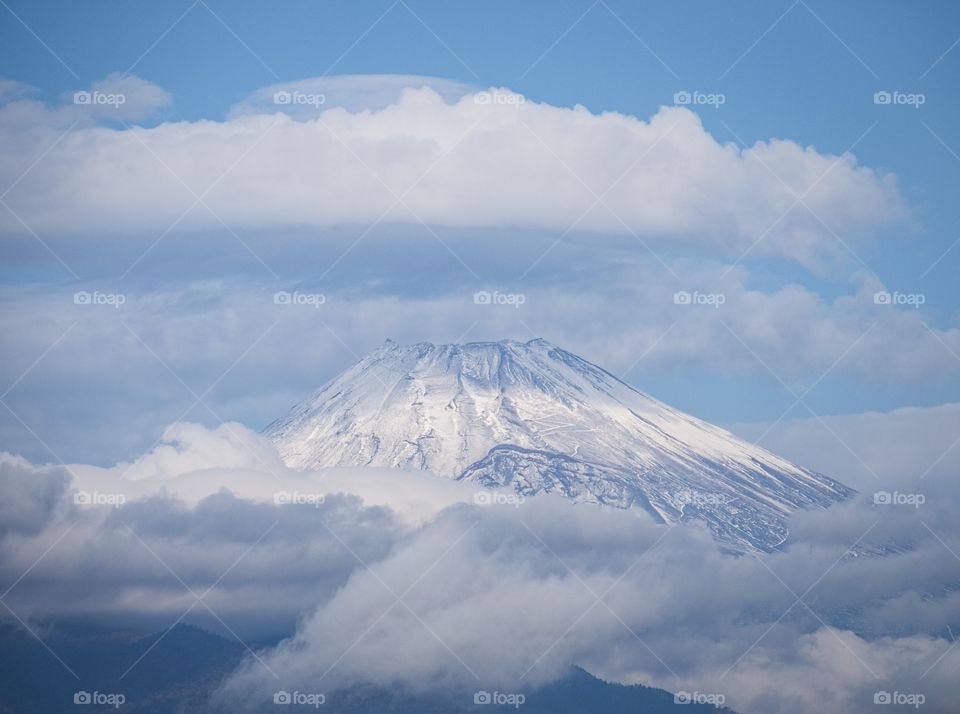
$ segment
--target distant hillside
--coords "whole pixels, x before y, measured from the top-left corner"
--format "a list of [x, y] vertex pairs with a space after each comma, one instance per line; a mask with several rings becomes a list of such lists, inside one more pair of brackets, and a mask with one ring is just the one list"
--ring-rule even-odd
[[[52, 651], [77, 674], [77, 679], [32, 635], [17, 625], [0, 624], [0, 714], [53, 714], [116, 711], [139, 714], [226, 714], [227, 710], [212, 705], [209, 699], [225, 676], [239, 664], [247, 652], [245, 646], [183, 623], [166, 632], [144, 635], [132, 632], [58, 624], [38, 631]], [[525, 692], [522, 714], [659, 714], [663, 712], [707, 712], [730, 711], [703, 704], [676, 704], [672, 693], [639, 685], [627, 686], [607, 683], [575, 667], [567, 677], [538, 691]], [[443, 714], [517, 711], [515, 705], [475, 704], [471, 693], [454, 696], [446, 693], [419, 694], [395, 689], [358, 687], [329, 694], [320, 710], [324, 714]], [[123, 694], [125, 701], [119, 709], [105, 705], [73, 706], [76, 692]], [[268, 696], [261, 706], [253, 704], [251, 711], [267, 712], [318, 711], [314, 706], [275, 705]]]

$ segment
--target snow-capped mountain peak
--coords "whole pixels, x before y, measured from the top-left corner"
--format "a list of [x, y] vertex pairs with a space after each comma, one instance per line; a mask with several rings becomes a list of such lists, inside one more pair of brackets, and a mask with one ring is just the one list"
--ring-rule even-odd
[[358, 465], [421, 468], [449, 478], [474, 481], [486, 487], [510, 487], [525, 495], [554, 491], [575, 500], [624, 507], [642, 507], [666, 522], [694, 518], [703, 519], [718, 537], [731, 545], [770, 549], [786, 539], [786, 517], [797, 508], [827, 506], [852, 494], [850, 489], [737, 438], [726, 431], [674, 409], [633, 388], [601, 368], [540, 338], [526, 342], [510, 340], [439, 345], [424, 342], [405, 347], [388, 340], [265, 430], [289, 466], [306, 469]]

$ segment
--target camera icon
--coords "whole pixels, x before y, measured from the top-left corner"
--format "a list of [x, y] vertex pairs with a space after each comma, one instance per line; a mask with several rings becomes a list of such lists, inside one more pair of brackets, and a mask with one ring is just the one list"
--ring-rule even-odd
[[891, 492], [879, 491], [874, 494], [873, 499], [875, 505], [888, 505], [892, 504], [893, 500]]
[[690, 305], [692, 301], [692, 295], [687, 291], [679, 291], [673, 294], [673, 302], [678, 305]]
[[73, 94], [73, 101], [75, 105], [90, 105], [92, 102], [92, 96], [90, 92], [86, 91], [78, 91]]
[[292, 296], [290, 292], [284, 291], [281, 291], [274, 293], [273, 300], [274, 304], [279, 305], [290, 305], [292, 302]]
[[92, 497], [90, 493], [85, 491], [79, 491], [74, 494], [74, 498], [73, 498], [75, 505], [90, 505], [92, 502]]
[[879, 91], [874, 93], [873, 99], [874, 104], [879, 105], [888, 105], [892, 103], [892, 94], [887, 91]]
[[84, 291], [80, 291], [73, 294], [73, 300], [74, 304], [79, 305], [90, 305], [92, 302], [92, 296], [90, 292]]
[[281, 505], [290, 504], [292, 501], [292, 497], [290, 493], [285, 491], [279, 491], [274, 494], [273, 498], [275, 505]]
[[874, 294], [874, 303], [878, 305], [888, 305], [892, 304], [892, 296], [889, 292], [885, 291], [879, 291]]
[[283, 105], [287, 105], [291, 104], [292, 100], [292, 94], [287, 91], [279, 91], [274, 93], [273, 98], [274, 104]]
[[85, 691], [79, 691], [74, 693], [73, 699], [74, 705], [86, 705], [92, 703], [92, 696], [89, 692]]
[[479, 291], [473, 294], [473, 303], [480, 305], [487, 305], [491, 304], [492, 300], [492, 294], [488, 291]]
[[484, 705], [492, 703], [492, 696], [489, 692], [485, 691], [479, 691], [474, 694], [474, 704], [480, 705]]
[[492, 103], [492, 92], [480, 92], [474, 95], [474, 100], [475, 104], [484, 105], [488, 105]]
[[283, 690], [281, 690], [274, 693], [273, 698], [274, 704], [280, 704], [284, 705], [292, 703], [292, 698], [290, 693]]
[[692, 701], [692, 696], [689, 692], [683, 691], [678, 691], [674, 696], [674, 704], [690, 704]]
[[493, 500], [492, 494], [487, 491], [480, 491], [474, 494], [474, 501], [475, 505], [479, 505], [483, 506], [492, 504]]
[[675, 105], [690, 105], [692, 102], [692, 96], [690, 92], [686, 91], [679, 91], [674, 93], [673, 97], [673, 101]]
[[874, 694], [874, 704], [892, 704], [892, 697], [890, 693], [886, 691], [879, 691]]

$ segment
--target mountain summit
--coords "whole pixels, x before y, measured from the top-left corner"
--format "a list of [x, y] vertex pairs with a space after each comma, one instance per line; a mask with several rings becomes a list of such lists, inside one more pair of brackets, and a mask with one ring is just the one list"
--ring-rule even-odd
[[509, 341], [438, 345], [426, 343], [403, 347], [389, 340], [271, 425], [265, 431], [289, 466], [304, 469], [340, 466], [414, 467], [459, 480], [473, 481], [485, 487], [508, 487], [523, 495], [557, 492], [575, 501], [645, 509], [663, 522], [703, 519], [718, 539], [736, 548], [773, 549], [787, 538], [787, 516], [795, 509], [828, 506], [853, 494], [852, 490], [831, 479], [795, 465], [724, 430], [683, 413], [635, 389], [598, 366], [538, 338], [529, 342]]

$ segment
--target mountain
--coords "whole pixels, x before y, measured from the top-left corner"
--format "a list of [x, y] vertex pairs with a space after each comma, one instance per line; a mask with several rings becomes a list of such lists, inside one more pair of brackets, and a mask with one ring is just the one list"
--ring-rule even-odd
[[[572, 667], [566, 676], [539, 689], [517, 692], [524, 698], [516, 703], [496, 703], [497, 692], [483, 689], [477, 692], [412, 692], [399, 687], [387, 688], [356, 687], [334, 693], [328, 700], [327, 706], [335, 702], [338, 708], [331, 710], [350, 714], [366, 714], [370, 712], [381, 714], [481, 714], [485, 712], [523, 712], [527, 714], [636, 714], [702, 713], [737, 714], [721, 704], [714, 704], [686, 692], [671, 693], [642, 685], [622, 685], [604, 681], [577, 667]], [[487, 694], [487, 703], [472, 701]]]
[[[223, 678], [239, 665], [246, 653], [245, 647], [234, 640], [228, 640], [194, 626], [178, 624], [168, 630], [151, 634], [68, 623], [42, 623], [42, 641], [17, 623], [0, 621], [0, 714], [19, 712], [61, 714], [67, 711], [120, 711], [141, 714], [179, 714], [211, 711], [208, 700]], [[125, 699], [120, 706], [104, 705], [75, 706], [75, 697], [86, 693], [120, 694]]]
[[[328, 692], [323, 707], [291, 704], [278, 708], [272, 701], [272, 692], [265, 692], [263, 702], [248, 701], [246, 709], [216, 697], [223, 680], [248, 656], [244, 645], [192, 626], [179, 624], [166, 631], [147, 635], [123, 630], [45, 623], [43, 643], [16, 623], [0, 622], [0, 713], [61, 714], [66, 711], [127, 712], [138, 714], [234, 714], [239, 711], [324, 712], [331, 714], [440, 714], [518, 711], [517, 705], [474, 704], [475, 693], [440, 689], [409, 691], [398, 686], [360, 685]], [[675, 694], [642, 685], [621, 685], [601, 680], [574, 666], [568, 675], [538, 690], [525, 690], [522, 710], [528, 714], [574, 714], [587, 711], [602, 714], [689, 712], [733, 712], [709, 703], [686, 703], [688, 693]], [[124, 696], [121, 706], [75, 706], [73, 697], [84, 692]], [[76, 678], [52, 653], [71, 666]]]
[[342, 466], [412, 467], [490, 488], [508, 487], [520, 494], [559, 493], [575, 501], [645, 509], [662, 522], [702, 519], [720, 541], [737, 549], [771, 550], [787, 539], [787, 516], [797, 508], [826, 507], [852, 495], [854, 491], [827, 477], [795, 465], [724, 430], [683, 413], [631, 387], [602, 368], [539, 338], [528, 342], [509, 341], [401, 346], [389, 340], [264, 430], [289, 466], [302, 469]]

